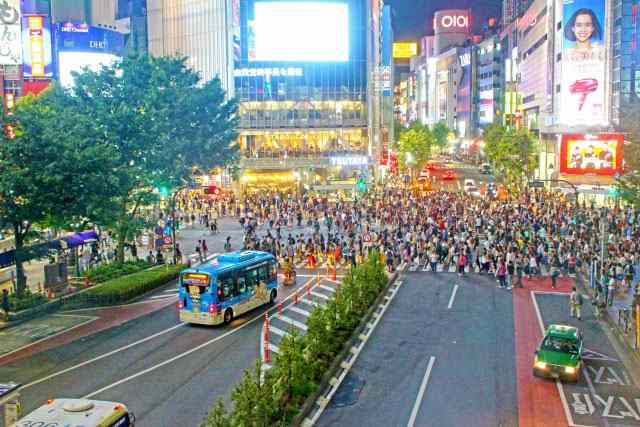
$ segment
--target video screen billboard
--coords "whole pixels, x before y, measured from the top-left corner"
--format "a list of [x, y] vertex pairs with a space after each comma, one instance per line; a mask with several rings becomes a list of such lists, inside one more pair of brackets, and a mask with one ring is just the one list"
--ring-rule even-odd
[[563, 0], [563, 25], [561, 99], [560, 123], [568, 125], [601, 125], [607, 123], [605, 100], [606, 43], [605, 38], [605, 0]]
[[347, 3], [292, 1], [293, 2], [255, 2], [253, 21], [249, 21], [248, 41], [250, 61], [299, 61], [303, 62], [312, 61], [342, 62], [349, 60], [349, 12]]
[[590, 174], [612, 176], [616, 173], [621, 171], [622, 161], [622, 148], [624, 137], [622, 134], [597, 134], [593, 135], [577, 134], [563, 134], [561, 141], [560, 164], [560, 172], [567, 174]]
[[52, 42], [50, 21], [49, 17], [43, 16], [23, 16], [22, 21], [22, 29], [23, 73], [25, 78], [53, 78], [52, 46]]
[[118, 59], [124, 50], [124, 35], [114, 31], [89, 26], [85, 24], [64, 23], [55, 25], [55, 35], [57, 52], [59, 80], [63, 87], [73, 87], [73, 81], [72, 72], [81, 72], [84, 66], [93, 71], [99, 70], [102, 65], [109, 65]]

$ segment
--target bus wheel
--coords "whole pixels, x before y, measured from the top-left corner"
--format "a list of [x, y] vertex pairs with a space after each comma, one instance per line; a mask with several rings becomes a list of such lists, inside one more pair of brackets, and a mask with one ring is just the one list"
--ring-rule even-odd
[[224, 316], [224, 323], [226, 324], [230, 323], [233, 319], [233, 313], [232, 309], [229, 308], [225, 311]]
[[269, 299], [270, 304], [273, 304], [277, 296], [277, 291], [274, 289], [272, 289], [270, 295], [270, 301]]

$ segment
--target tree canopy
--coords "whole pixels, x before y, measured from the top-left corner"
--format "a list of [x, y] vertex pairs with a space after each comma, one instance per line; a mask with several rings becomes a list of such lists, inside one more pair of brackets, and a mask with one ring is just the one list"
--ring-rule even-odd
[[431, 152], [431, 148], [435, 143], [435, 139], [429, 128], [418, 122], [413, 122], [408, 129], [402, 129], [399, 136], [397, 144], [398, 158], [400, 169], [404, 170], [409, 167], [419, 170], [428, 162]]
[[236, 136], [236, 100], [225, 100], [225, 93], [218, 78], [202, 83], [198, 74], [186, 66], [185, 58], [156, 58], [147, 56], [125, 58], [95, 72], [89, 70], [74, 76], [75, 86], [68, 93], [67, 100], [77, 113], [89, 112], [92, 120], [90, 128], [83, 130], [89, 133], [94, 141], [109, 148], [115, 153], [111, 159], [110, 192], [106, 194], [102, 222], [114, 230], [118, 238], [118, 256], [122, 260], [124, 243], [135, 236], [142, 224], [139, 217], [140, 209], [154, 200], [153, 188], [161, 186], [176, 190], [187, 184], [195, 168], [207, 170], [214, 166], [222, 166], [235, 158], [238, 149], [234, 144]]
[[506, 183], [511, 187], [518, 188], [521, 186], [523, 178], [528, 178], [535, 168], [536, 162], [536, 145], [529, 132], [526, 128], [510, 129], [497, 124], [493, 124], [485, 127], [484, 135], [485, 147], [484, 152], [493, 165], [497, 173], [502, 176]]

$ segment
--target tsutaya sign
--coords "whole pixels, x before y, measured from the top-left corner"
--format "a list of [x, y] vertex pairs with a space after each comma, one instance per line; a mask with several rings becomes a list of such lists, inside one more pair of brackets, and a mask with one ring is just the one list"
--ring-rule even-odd
[[435, 34], [448, 33], [454, 32], [457, 33], [467, 33], [470, 29], [471, 19], [470, 10], [442, 10], [436, 12], [434, 16], [434, 30]]

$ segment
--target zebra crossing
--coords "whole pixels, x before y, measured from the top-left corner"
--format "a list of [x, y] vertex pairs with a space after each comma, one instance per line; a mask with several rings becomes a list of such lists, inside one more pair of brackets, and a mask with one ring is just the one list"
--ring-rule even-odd
[[[279, 352], [279, 344], [283, 338], [294, 332], [303, 336], [307, 331], [307, 320], [315, 308], [324, 306], [333, 296], [341, 282], [330, 280], [326, 277], [313, 276], [296, 290], [297, 296], [286, 307], [279, 306], [278, 311], [268, 317], [268, 325], [263, 325], [262, 332], [260, 336], [260, 350], [264, 371], [272, 367], [271, 362]], [[264, 330], [268, 328], [268, 333]]]

